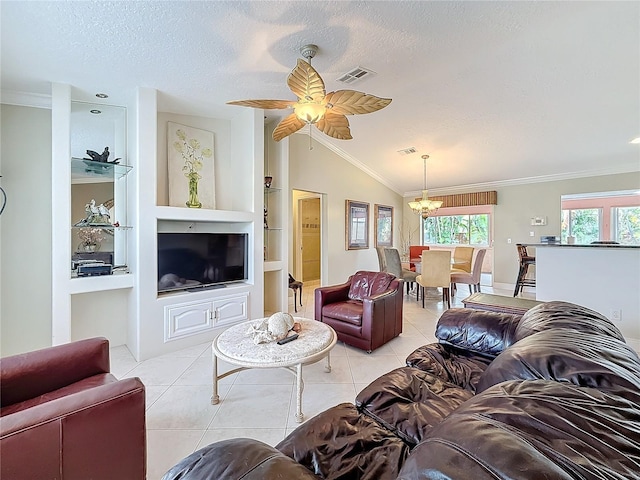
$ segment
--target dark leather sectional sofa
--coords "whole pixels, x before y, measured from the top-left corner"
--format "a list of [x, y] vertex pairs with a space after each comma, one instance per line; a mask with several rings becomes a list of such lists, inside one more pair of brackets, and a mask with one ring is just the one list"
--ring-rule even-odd
[[379, 480], [456, 479], [492, 480], [501, 479], [640, 479], [640, 360], [611, 322], [592, 310], [564, 302], [546, 302], [520, 316], [467, 309], [451, 309], [442, 314], [435, 333], [440, 343], [420, 347], [407, 358], [407, 364], [378, 378], [358, 394], [355, 404], [339, 404], [308, 420], [274, 448], [252, 439], [233, 439], [212, 444], [183, 459], [164, 476], [164, 480], [227, 479], [264, 480], [287, 479]]

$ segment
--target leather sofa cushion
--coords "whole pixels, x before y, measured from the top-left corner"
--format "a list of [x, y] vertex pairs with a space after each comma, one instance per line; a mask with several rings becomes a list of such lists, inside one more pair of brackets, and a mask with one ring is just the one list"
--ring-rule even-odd
[[428, 436], [432, 428], [438, 424], [467, 400], [473, 396], [472, 392], [442, 380], [435, 376], [415, 368], [401, 367], [378, 378], [361, 391], [356, 398], [356, 404], [359, 410], [394, 432], [403, 440], [414, 447]]
[[391, 283], [396, 277], [385, 272], [381, 272], [359, 271], [354, 274], [351, 280], [351, 284], [348, 295], [348, 298], [352, 300], [362, 301], [364, 298], [385, 292]]
[[263, 480], [269, 478], [275, 478], [305, 480], [320, 480], [310, 471], [272, 447], [257, 440], [245, 438], [234, 438], [213, 443], [197, 451], [186, 457], [173, 467], [163, 476], [163, 480], [218, 480], [224, 478], [229, 478], [248, 480]]
[[625, 343], [613, 337], [604, 335], [595, 335], [589, 332], [561, 328], [542, 331], [529, 336], [518, 342], [498, 356], [488, 367], [480, 378], [477, 387], [478, 393], [503, 381], [518, 379], [544, 379], [571, 383], [575, 385], [603, 389], [623, 389], [640, 390], [640, 360], [635, 352]]
[[552, 328], [568, 328], [616, 338], [624, 342], [624, 337], [618, 328], [605, 317], [597, 312], [582, 306], [571, 303], [559, 301], [541, 303], [526, 312], [517, 326], [514, 333], [514, 341], [518, 341], [535, 333]]
[[640, 449], [640, 436], [637, 429], [640, 424], [640, 392], [634, 392], [635, 397], [630, 400], [594, 389], [545, 380], [505, 382], [490, 389], [468, 401], [433, 429], [430, 436], [415, 448], [403, 466], [398, 479], [403, 480], [434, 479], [460, 479], [493, 480], [497, 478], [573, 480], [578, 478], [591, 480], [638, 478], [638, 460], [637, 453]]
[[[329, 409], [306, 421], [275, 447], [284, 454], [292, 458], [323, 479], [328, 480], [362, 479], [389, 480], [396, 479], [402, 465], [410, 451], [409, 446], [389, 430], [380, 425], [374, 420], [359, 412], [353, 404], [343, 403]], [[281, 478], [292, 479], [297, 477], [285, 475]]]
[[486, 355], [496, 356], [515, 341], [514, 334], [521, 317], [513, 314], [480, 311], [468, 308], [455, 308], [444, 311], [438, 322], [436, 330], [436, 336], [439, 340], [464, 349]]
[[328, 304], [322, 307], [322, 313], [323, 317], [327, 317], [343, 321], [358, 326], [362, 325], [363, 306], [362, 302], [350, 300], [345, 302], [340, 302]]
[[446, 344], [429, 344], [418, 348], [407, 357], [406, 362], [408, 366], [417, 368], [455, 385], [471, 392], [475, 392], [477, 383], [491, 361], [493, 357], [478, 355], [470, 351]]

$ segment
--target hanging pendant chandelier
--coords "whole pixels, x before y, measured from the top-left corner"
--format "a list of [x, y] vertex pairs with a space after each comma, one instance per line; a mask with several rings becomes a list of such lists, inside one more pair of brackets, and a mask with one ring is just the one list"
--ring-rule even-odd
[[424, 154], [422, 157], [424, 164], [424, 188], [422, 191], [422, 198], [418, 201], [407, 202], [414, 213], [420, 214], [423, 219], [427, 218], [438, 210], [442, 205], [443, 201], [437, 201], [429, 200], [427, 186], [427, 169], [426, 162], [429, 157], [429, 155]]

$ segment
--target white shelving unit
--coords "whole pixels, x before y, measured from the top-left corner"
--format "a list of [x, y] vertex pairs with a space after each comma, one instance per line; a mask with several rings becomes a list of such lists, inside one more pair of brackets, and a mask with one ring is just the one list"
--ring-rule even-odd
[[[106, 335], [116, 344], [125, 342], [126, 319], [121, 320], [119, 305], [135, 284], [135, 277], [129, 270], [127, 260], [129, 224], [127, 202], [128, 198], [127, 175], [133, 167], [127, 163], [130, 156], [127, 147], [127, 108], [83, 101], [85, 96], [69, 85], [53, 83], [52, 91], [52, 250], [55, 254], [52, 259], [52, 344], [57, 345], [88, 336]], [[121, 227], [110, 225], [88, 225], [105, 231], [109, 238], [108, 249], [114, 264], [128, 266], [116, 274], [76, 278], [72, 270], [72, 258], [78, 247], [77, 232], [80, 227], [73, 226], [83, 217], [85, 204], [94, 198], [100, 203], [99, 195], [106, 192], [113, 201], [113, 215], [119, 219]], [[96, 162], [81, 157], [89, 149], [102, 149], [106, 146], [110, 147], [112, 154], [108, 160], [120, 157], [119, 164]], [[94, 305], [88, 310], [86, 304]], [[94, 295], [102, 295], [99, 300]], [[113, 309], [103, 307], [113, 305]]]
[[[135, 232], [138, 249], [134, 263], [137, 274], [134, 309], [129, 315], [139, 319], [130, 332], [128, 346], [136, 358], [140, 360], [210, 341], [225, 327], [243, 320], [261, 317], [263, 296], [260, 280], [263, 274], [262, 247], [263, 240], [262, 221], [262, 197], [257, 193], [262, 191], [263, 129], [263, 112], [250, 109], [233, 109], [236, 116], [228, 118], [212, 115], [193, 114], [166, 105], [162, 94], [152, 89], [140, 88], [138, 92], [138, 110], [137, 125], [139, 144], [139, 172], [145, 172], [144, 178], [138, 177], [134, 190], [138, 207], [134, 214], [137, 219]], [[183, 232], [187, 231], [238, 233], [246, 233], [249, 239], [248, 264], [248, 279], [244, 282], [229, 284], [222, 288], [190, 292], [184, 291], [157, 295], [157, 232]], [[213, 132], [216, 209], [185, 208], [168, 206], [167, 151], [167, 121]]]
[[288, 266], [289, 230], [290, 193], [288, 177], [289, 140], [286, 138], [276, 143], [272, 138], [272, 134], [277, 122], [266, 124], [264, 130], [265, 154], [264, 174], [272, 177], [271, 187], [263, 187], [263, 196], [264, 206], [267, 210], [267, 226], [263, 225], [264, 231], [263, 257], [264, 261], [264, 315], [267, 316], [280, 311], [288, 312]]
[[[225, 327], [248, 318], [259, 318], [271, 309], [287, 311], [288, 187], [288, 139], [276, 144], [269, 139], [268, 146], [274, 178], [274, 201], [269, 208], [278, 228], [275, 240], [263, 229], [265, 134], [263, 111], [253, 109], [233, 109], [230, 117], [193, 111], [190, 106], [182, 110], [154, 89], [139, 87], [127, 106], [123, 135], [113, 142], [124, 149], [114, 146], [112, 159], [121, 156], [120, 166], [112, 166], [114, 178], [126, 164], [123, 187], [114, 187], [116, 214], [124, 233], [114, 246], [115, 262], [126, 263], [130, 273], [87, 278], [71, 278], [70, 267], [74, 244], [69, 226], [79, 218], [72, 218], [71, 178], [78, 184], [95, 182], [94, 173], [101, 177], [103, 166], [95, 172], [74, 149], [72, 121], [73, 86], [55, 83], [52, 88], [53, 184], [52, 251], [69, 253], [55, 256], [52, 263], [53, 316], [52, 335], [54, 345], [93, 335], [106, 335], [113, 345], [126, 344], [136, 359], [140, 360], [210, 341]], [[239, 232], [248, 234], [248, 280], [217, 289], [157, 295], [157, 232], [162, 231], [183, 231], [193, 227], [198, 231]], [[167, 125], [169, 121], [213, 132], [216, 209], [194, 209], [168, 206], [167, 156]], [[273, 257], [264, 262], [265, 235], [269, 235]], [[85, 142], [85, 148], [98, 149], [106, 145]]]

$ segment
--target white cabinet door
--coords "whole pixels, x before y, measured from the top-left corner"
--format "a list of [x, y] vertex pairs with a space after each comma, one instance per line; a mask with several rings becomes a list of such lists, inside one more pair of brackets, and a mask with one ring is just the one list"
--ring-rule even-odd
[[226, 297], [221, 297], [213, 300], [213, 312], [214, 322], [216, 327], [238, 323], [249, 319], [248, 308], [248, 292]]
[[183, 304], [170, 305], [165, 307], [165, 342], [179, 338], [196, 334], [213, 329], [212, 301], [206, 301], [204, 302], [195, 302]]

